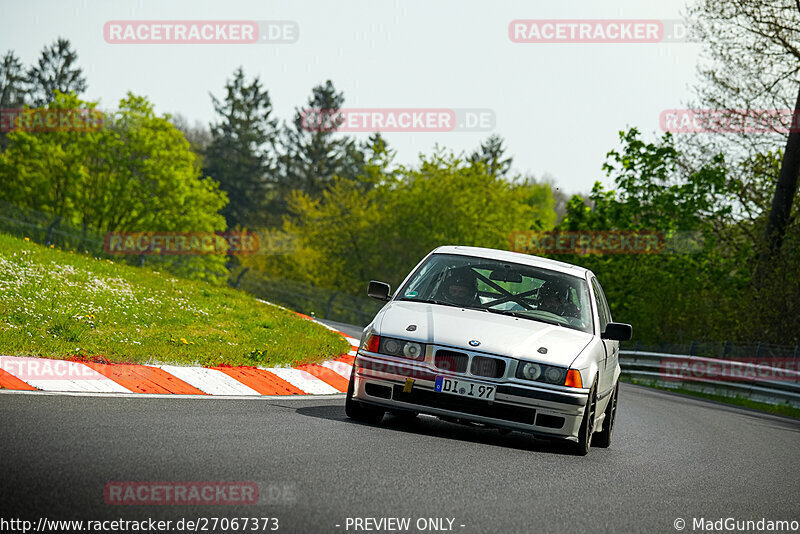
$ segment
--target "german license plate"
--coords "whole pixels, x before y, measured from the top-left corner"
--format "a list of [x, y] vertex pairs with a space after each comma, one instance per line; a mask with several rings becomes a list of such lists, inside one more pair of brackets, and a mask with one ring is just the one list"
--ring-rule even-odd
[[491, 401], [494, 400], [496, 387], [494, 386], [441, 376], [437, 376], [435, 382], [435, 391], [439, 392], [452, 394], [466, 397], [487, 400]]

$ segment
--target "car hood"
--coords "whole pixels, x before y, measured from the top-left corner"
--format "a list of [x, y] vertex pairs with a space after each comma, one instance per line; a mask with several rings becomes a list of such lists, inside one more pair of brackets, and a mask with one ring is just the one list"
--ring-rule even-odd
[[[475, 310], [432, 304], [403, 301], [392, 301], [383, 308], [373, 323], [378, 335], [405, 339], [481, 352], [563, 366], [569, 366], [594, 337], [590, 334], [572, 329], [531, 320]], [[471, 339], [481, 343], [476, 347], [469, 346]]]

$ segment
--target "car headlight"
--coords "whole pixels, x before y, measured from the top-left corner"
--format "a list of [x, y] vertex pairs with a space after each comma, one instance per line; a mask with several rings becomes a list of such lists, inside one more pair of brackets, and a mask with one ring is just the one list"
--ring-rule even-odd
[[518, 368], [517, 375], [520, 378], [524, 378], [530, 380], [537, 380], [541, 375], [541, 365], [534, 363], [524, 363]]
[[378, 350], [377, 352], [388, 355], [407, 358], [417, 360], [423, 359], [425, 354], [425, 344], [417, 342], [385, 337], [381, 336]]
[[516, 373], [516, 377], [527, 380], [543, 382], [560, 385], [564, 385], [567, 370], [564, 368], [553, 366], [532, 362], [519, 362]]

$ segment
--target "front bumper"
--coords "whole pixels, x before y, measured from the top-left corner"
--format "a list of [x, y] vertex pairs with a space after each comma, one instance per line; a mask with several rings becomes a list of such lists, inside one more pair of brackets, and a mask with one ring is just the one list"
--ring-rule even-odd
[[[354, 363], [354, 397], [361, 402], [389, 409], [414, 411], [449, 418], [476, 422], [495, 427], [527, 432], [546, 437], [576, 439], [588, 397], [588, 390], [565, 391], [503, 380], [488, 379], [445, 372], [421, 361], [413, 361], [369, 353], [359, 352]], [[480, 400], [434, 391], [436, 376], [444, 376], [497, 386], [494, 401]], [[409, 391], [403, 389], [408, 378], [414, 381]]]

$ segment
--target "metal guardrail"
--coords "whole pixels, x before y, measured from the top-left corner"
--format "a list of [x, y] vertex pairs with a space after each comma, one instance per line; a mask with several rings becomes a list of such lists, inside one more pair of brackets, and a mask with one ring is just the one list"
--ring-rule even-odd
[[726, 360], [674, 354], [620, 350], [620, 361], [622, 375], [636, 380], [640, 383], [651, 384], [666, 388], [683, 388], [689, 390], [730, 397], [739, 397], [770, 404], [786, 404], [800, 408], [800, 373], [794, 365], [793, 369], [770, 366], [749, 361]]

